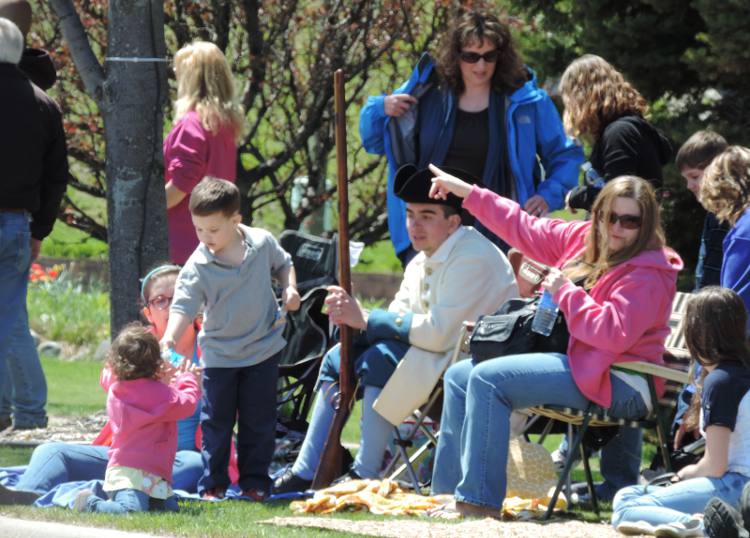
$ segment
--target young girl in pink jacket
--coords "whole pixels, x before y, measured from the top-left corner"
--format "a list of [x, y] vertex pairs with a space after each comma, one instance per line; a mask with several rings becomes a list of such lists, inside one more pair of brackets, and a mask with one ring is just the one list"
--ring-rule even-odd
[[477, 186], [471, 186], [433, 167], [433, 195], [440, 198], [450, 192], [465, 199], [463, 206], [499, 237], [531, 258], [553, 267], [542, 284], [553, 296], [565, 318], [570, 335], [567, 353], [532, 353], [494, 358], [476, 365], [471, 361], [461, 361], [445, 372], [445, 397], [432, 486], [434, 493], [455, 493], [456, 504], [444, 510], [467, 515], [499, 517], [505, 495], [510, 413], [514, 410], [546, 403], [585, 410], [591, 401], [607, 409], [610, 415], [620, 418], [644, 417], [650, 404], [645, 379], [616, 371], [615, 363], [640, 360], [661, 363], [678, 272], [683, 266], [678, 254], [666, 247], [653, 187], [638, 177], [624, 176], [607, 183], [594, 203], [591, 220], [571, 222], [532, 216], [522, 211], [518, 204]]
[[112, 431], [112, 441], [104, 483], [109, 500], [101, 499], [85, 489], [77, 496], [75, 508], [81, 511], [120, 513], [153, 509], [179, 510], [172, 489], [172, 468], [177, 446], [177, 421], [193, 415], [200, 396], [200, 369], [191, 361], [185, 361], [177, 369], [162, 360], [158, 342], [153, 334], [138, 322], [125, 327], [112, 344], [107, 365], [102, 372], [100, 383], [107, 392], [107, 409]]

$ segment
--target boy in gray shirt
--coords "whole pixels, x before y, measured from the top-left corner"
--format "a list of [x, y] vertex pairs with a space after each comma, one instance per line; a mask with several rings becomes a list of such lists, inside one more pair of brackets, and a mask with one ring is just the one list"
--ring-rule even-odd
[[285, 345], [271, 279], [275, 277], [281, 283], [283, 308], [291, 312], [299, 308], [300, 298], [296, 288], [296, 278], [290, 257], [268, 231], [241, 225], [239, 189], [229, 181], [206, 177], [196, 186], [190, 195], [189, 208], [200, 243], [179, 273], [166, 330], [161, 342], [163, 349], [173, 349], [175, 343], [203, 306], [205, 310], [203, 327], [199, 334], [199, 342], [205, 367], [203, 375], [202, 450], [204, 473], [198, 483], [198, 492], [205, 498], [222, 498], [229, 484], [228, 468], [232, 433], [236, 418], [238, 427], [237, 450], [240, 486], [244, 495], [256, 501], [264, 501], [270, 489], [268, 470], [274, 451], [276, 415], [276, 389], [279, 353]]

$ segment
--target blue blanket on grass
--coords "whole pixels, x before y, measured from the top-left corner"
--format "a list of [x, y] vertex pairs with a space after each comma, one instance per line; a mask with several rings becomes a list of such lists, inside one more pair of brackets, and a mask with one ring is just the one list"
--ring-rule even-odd
[[[85, 489], [90, 489], [98, 496], [105, 499], [109, 498], [103, 489], [103, 480], [93, 480], [89, 481], [78, 481], [62, 483], [56, 486], [35, 501], [34, 506], [42, 508], [56, 506], [66, 508], [72, 508], [78, 493]], [[15, 466], [17, 467], [0, 468], [0, 482], [3, 486], [12, 488], [17, 484], [27, 466]], [[238, 485], [232, 485], [227, 491], [224, 499], [213, 499], [209, 502], [222, 502], [228, 500], [251, 500], [243, 495]], [[311, 492], [296, 492], [269, 496], [266, 502], [304, 498], [311, 496]], [[205, 501], [196, 493], [191, 493], [181, 490], [173, 490], [180, 500]]]

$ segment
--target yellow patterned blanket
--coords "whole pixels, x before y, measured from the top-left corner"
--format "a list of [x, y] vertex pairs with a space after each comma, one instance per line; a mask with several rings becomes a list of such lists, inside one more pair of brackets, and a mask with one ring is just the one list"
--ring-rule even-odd
[[[343, 510], [366, 510], [377, 515], [421, 515], [452, 500], [452, 495], [424, 496], [403, 491], [394, 481], [386, 480], [355, 480], [342, 483], [316, 492], [313, 498], [291, 503], [292, 510], [296, 513], [312, 513], [325, 514]], [[549, 454], [542, 446], [517, 439], [510, 442], [507, 472], [507, 489], [502, 511], [503, 517], [527, 519], [537, 517], [544, 513], [557, 480], [557, 476]], [[555, 509], [564, 509], [567, 504], [561, 494]]]

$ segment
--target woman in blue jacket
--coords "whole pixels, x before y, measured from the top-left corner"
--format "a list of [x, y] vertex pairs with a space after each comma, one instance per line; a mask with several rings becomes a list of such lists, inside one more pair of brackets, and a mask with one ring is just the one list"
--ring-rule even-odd
[[[750, 148], [739, 146], [731, 146], [714, 159], [705, 171], [699, 194], [700, 201], [707, 210], [715, 214], [719, 221], [728, 223], [731, 227], [723, 242], [723, 259], [720, 277], [721, 286], [735, 291], [742, 299], [749, 313], [750, 311]], [[750, 320], [746, 331], [750, 334]]]
[[[520, 202], [528, 213], [539, 216], [563, 206], [566, 193], [578, 183], [578, 168], [584, 159], [582, 149], [565, 135], [558, 112], [546, 92], [537, 87], [534, 73], [524, 65], [513, 44], [509, 29], [494, 16], [485, 12], [471, 11], [459, 16], [445, 36], [436, 61], [424, 54], [408, 81], [391, 95], [370, 97], [360, 115], [360, 133], [364, 148], [371, 153], [387, 155], [389, 170], [387, 196], [389, 229], [394, 248], [405, 266], [412, 252], [405, 225], [405, 205], [393, 194], [393, 177], [399, 166], [409, 163], [424, 169], [429, 163], [463, 169], [482, 179], [486, 188]], [[502, 244], [496, 236], [477, 223], [478, 229], [498, 244]]]

